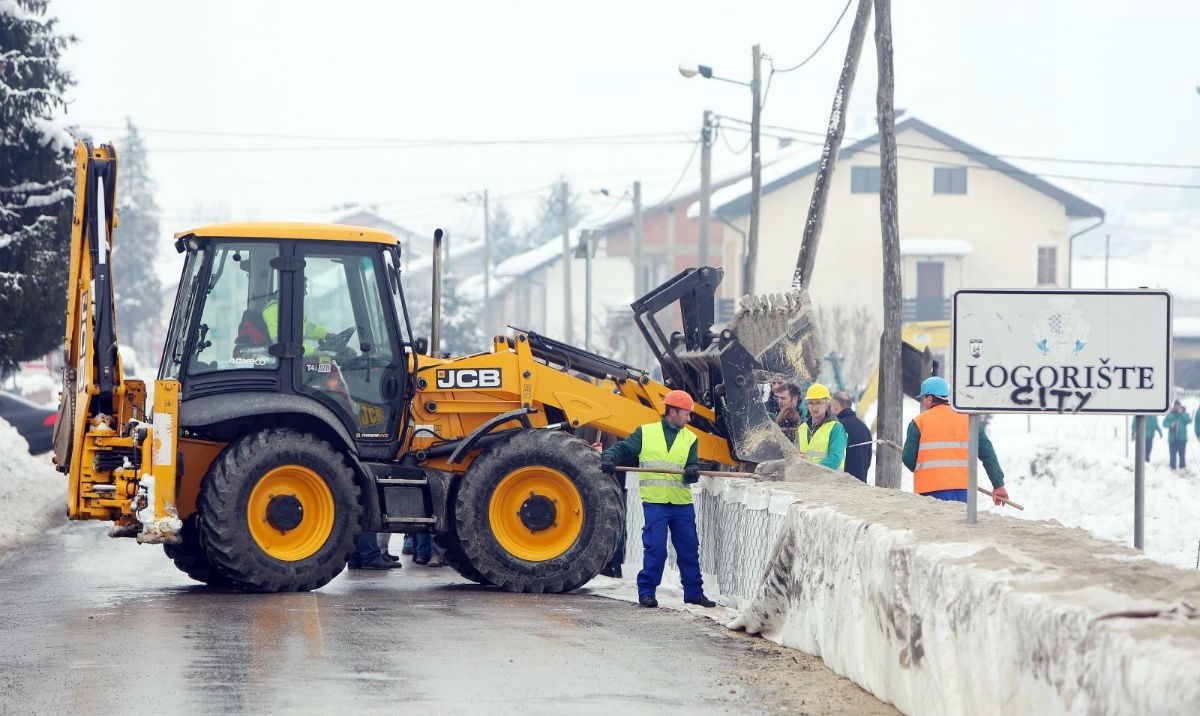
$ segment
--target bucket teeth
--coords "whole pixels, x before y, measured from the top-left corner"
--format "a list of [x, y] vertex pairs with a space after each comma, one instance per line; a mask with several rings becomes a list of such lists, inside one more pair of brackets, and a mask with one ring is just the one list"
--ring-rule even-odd
[[755, 360], [756, 368], [766, 374], [780, 376], [792, 380], [815, 380], [819, 372], [822, 358], [822, 347], [817, 333], [811, 303], [805, 291], [792, 292], [755, 296], [744, 296], [729, 328]]

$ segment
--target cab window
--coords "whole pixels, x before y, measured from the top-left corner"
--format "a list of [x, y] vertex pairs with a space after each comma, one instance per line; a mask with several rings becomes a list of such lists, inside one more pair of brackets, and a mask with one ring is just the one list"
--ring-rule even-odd
[[270, 346], [277, 342], [279, 274], [271, 265], [271, 260], [279, 255], [278, 245], [266, 242], [220, 243], [212, 249], [211, 271], [203, 287], [205, 295], [189, 372], [193, 375], [231, 370], [274, 370], [278, 365], [278, 358], [270, 353]]

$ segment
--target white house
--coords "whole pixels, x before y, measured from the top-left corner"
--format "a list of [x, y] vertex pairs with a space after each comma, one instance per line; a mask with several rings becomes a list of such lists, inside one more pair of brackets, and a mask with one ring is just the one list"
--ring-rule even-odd
[[[906, 321], [948, 319], [950, 297], [957, 288], [1068, 288], [1072, 231], [1102, 223], [1105, 213], [1098, 203], [1023, 170], [911, 116], [896, 124], [900, 248]], [[879, 203], [879, 135], [843, 147], [830, 186], [826, 214], [809, 289], [816, 306], [865, 307], [878, 323], [882, 318], [882, 250]], [[772, 163], [764, 172], [756, 278], [757, 293], [784, 291], [791, 286], [818, 165], [819, 150]], [[714, 212], [744, 232], [749, 224], [750, 188], [748, 179], [713, 194]], [[741, 266], [743, 254], [738, 242], [726, 242], [725, 266]], [[733, 271], [725, 279], [740, 282], [739, 272]]]

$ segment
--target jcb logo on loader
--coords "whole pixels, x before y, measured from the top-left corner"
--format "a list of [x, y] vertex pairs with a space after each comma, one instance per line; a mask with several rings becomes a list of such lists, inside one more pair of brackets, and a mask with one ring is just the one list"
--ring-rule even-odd
[[436, 385], [438, 389], [449, 389], [464, 388], [468, 389], [481, 388], [500, 388], [502, 379], [501, 370], [496, 368], [482, 369], [460, 368], [462, 369], [448, 369], [436, 371]]

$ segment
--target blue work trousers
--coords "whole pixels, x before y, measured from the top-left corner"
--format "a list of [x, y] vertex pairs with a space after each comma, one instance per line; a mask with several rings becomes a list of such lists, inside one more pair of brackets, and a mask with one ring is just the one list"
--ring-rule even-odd
[[967, 503], [967, 489], [948, 489], [946, 490], [939, 490], [925, 493], [921, 493], [926, 496], [945, 501], [953, 501]]
[[668, 529], [675, 550], [683, 587], [685, 600], [699, 597], [704, 594], [698, 554], [698, 541], [693, 504], [679, 505], [642, 502], [645, 521], [642, 533], [644, 556], [643, 567], [637, 576], [638, 596], [654, 595], [661, 580], [667, 557], [667, 541]]

